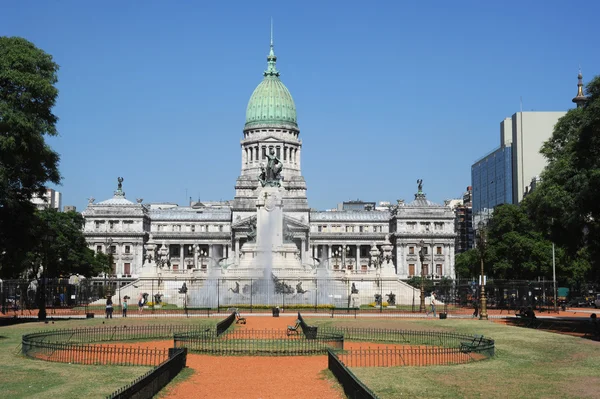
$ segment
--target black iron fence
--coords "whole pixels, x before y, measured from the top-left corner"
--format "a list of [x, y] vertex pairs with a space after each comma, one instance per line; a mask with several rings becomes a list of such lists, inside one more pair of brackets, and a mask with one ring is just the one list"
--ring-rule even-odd
[[358, 379], [343, 363], [333, 351], [328, 350], [328, 368], [334, 375], [342, 386], [348, 398], [357, 399], [377, 399], [377, 396]]
[[160, 325], [126, 326], [99, 327], [68, 329], [61, 329], [49, 330], [23, 335], [22, 340], [22, 344], [25, 349], [30, 342], [69, 343], [73, 344], [82, 343], [89, 343], [111, 341], [140, 340], [155, 339], [172, 339], [174, 333], [180, 332], [205, 331], [208, 329], [214, 332], [214, 328], [199, 324], [200, 325]]
[[109, 345], [82, 344], [30, 341], [23, 348], [23, 354], [31, 358], [54, 362], [91, 365], [115, 365], [138, 366], [156, 366], [165, 361], [168, 357], [168, 349], [158, 349]]
[[280, 356], [293, 356], [313, 354], [325, 354], [328, 348], [343, 349], [344, 337], [338, 334], [325, 333], [316, 335], [315, 338], [308, 339], [300, 335], [289, 336], [285, 330], [257, 330], [246, 329], [228, 331], [220, 336], [206, 332], [193, 332], [174, 334], [174, 347], [187, 347], [190, 351], [220, 355], [224, 356], [237, 355]]
[[109, 399], [149, 399], [153, 397], [165, 386], [186, 366], [187, 348], [178, 348], [176, 349], [169, 349], [168, 359], [152, 370], [132, 382], [126, 386], [119, 389], [107, 397]]

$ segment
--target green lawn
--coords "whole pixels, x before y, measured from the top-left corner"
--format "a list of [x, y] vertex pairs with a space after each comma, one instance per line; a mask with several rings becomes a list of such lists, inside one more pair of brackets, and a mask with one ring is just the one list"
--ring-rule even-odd
[[214, 325], [219, 320], [215, 319], [182, 318], [172, 319], [158, 318], [160, 319], [115, 319], [108, 321], [101, 319], [58, 321], [53, 324], [33, 323], [28, 323], [0, 328], [0, 362], [3, 366], [3, 370], [0, 374], [0, 396], [4, 398], [40, 398], [59, 399], [103, 398], [151, 369], [150, 367], [108, 366], [91, 366], [71, 364], [53, 363], [23, 357], [20, 352], [21, 335], [47, 329], [123, 325], [176, 324], [191, 324]]
[[307, 320], [309, 324], [331, 326], [443, 330], [471, 334], [482, 334], [496, 340], [496, 355], [493, 359], [456, 366], [373, 368], [352, 368], [353, 373], [382, 399], [403, 397], [418, 398], [578, 398], [600, 398], [600, 343], [575, 337], [475, 320], [377, 320], [365, 319], [349, 319]]

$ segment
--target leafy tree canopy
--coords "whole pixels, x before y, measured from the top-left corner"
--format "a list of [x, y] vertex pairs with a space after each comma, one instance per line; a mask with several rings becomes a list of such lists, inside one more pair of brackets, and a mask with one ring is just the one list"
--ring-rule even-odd
[[58, 65], [54, 63], [51, 56], [24, 39], [15, 37], [0, 37], [0, 274], [11, 274], [17, 266], [23, 263], [29, 248], [35, 245], [36, 236], [33, 231], [35, 222], [35, 209], [30, 200], [35, 193], [42, 193], [46, 182], [60, 183], [60, 176], [58, 169], [59, 155], [46, 144], [44, 135], [57, 135], [56, 124], [57, 118], [52, 112], [58, 93], [56, 88]]
[[46, 277], [67, 277], [73, 274], [79, 274], [88, 277], [99, 274], [107, 268], [109, 263], [108, 256], [101, 253], [96, 253], [88, 247], [83, 232], [84, 219], [81, 214], [74, 212], [59, 212], [54, 209], [45, 209], [36, 214], [37, 221], [34, 229], [37, 240], [37, 244], [27, 253], [25, 263], [21, 266], [21, 270], [27, 270], [29, 279], [37, 275], [42, 265], [47, 265]]

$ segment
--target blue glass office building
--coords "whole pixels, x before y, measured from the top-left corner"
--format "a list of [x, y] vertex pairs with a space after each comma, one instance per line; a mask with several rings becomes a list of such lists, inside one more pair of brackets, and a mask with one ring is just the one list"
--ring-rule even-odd
[[479, 215], [491, 211], [497, 205], [513, 202], [512, 177], [512, 152], [510, 146], [503, 146], [477, 161], [472, 166], [471, 175], [473, 194], [473, 215]]

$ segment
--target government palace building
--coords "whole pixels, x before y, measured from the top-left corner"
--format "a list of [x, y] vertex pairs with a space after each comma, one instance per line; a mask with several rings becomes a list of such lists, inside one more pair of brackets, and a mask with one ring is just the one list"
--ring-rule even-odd
[[[135, 278], [146, 274], [145, 266], [160, 259], [162, 268], [168, 269], [170, 273], [198, 273], [216, 267], [239, 265], [244, 255], [240, 248], [247, 242], [255, 239], [257, 207], [261, 185], [260, 177], [270, 156], [275, 156], [282, 165], [281, 186], [283, 209], [283, 234], [287, 243], [294, 243], [298, 250], [293, 254], [307, 270], [324, 268], [345, 275], [373, 274], [382, 263], [384, 256], [393, 262], [393, 271], [399, 280], [423, 274], [430, 278], [455, 277], [454, 260], [455, 233], [454, 212], [447, 206], [436, 204], [426, 199], [420, 180], [413, 202], [399, 201], [391, 206], [323, 211], [311, 210], [306, 193], [307, 183], [302, 174], [302, 143], [294, 101], [290, 92], [281, 81], [272, 42], [263, 78], [250, 97], [240, 144], [241, 171], [235, 183], [235, 195], [232, 200], [215, 202], [192, 202], [187, 206], [159, 203], [145, 203], [140, 199], [132, 202], [126, 198], [122, 177], [118, 179], [118, 186], [112, 198], [99, 202], [91, 198], [83, 214], [85, 221], [84, 233], [90, 248], [96, 251], [111, 251], [114, 259], [113, 275]], [[424, 256], [421, 263], [419, 252], [421, 248]]]

